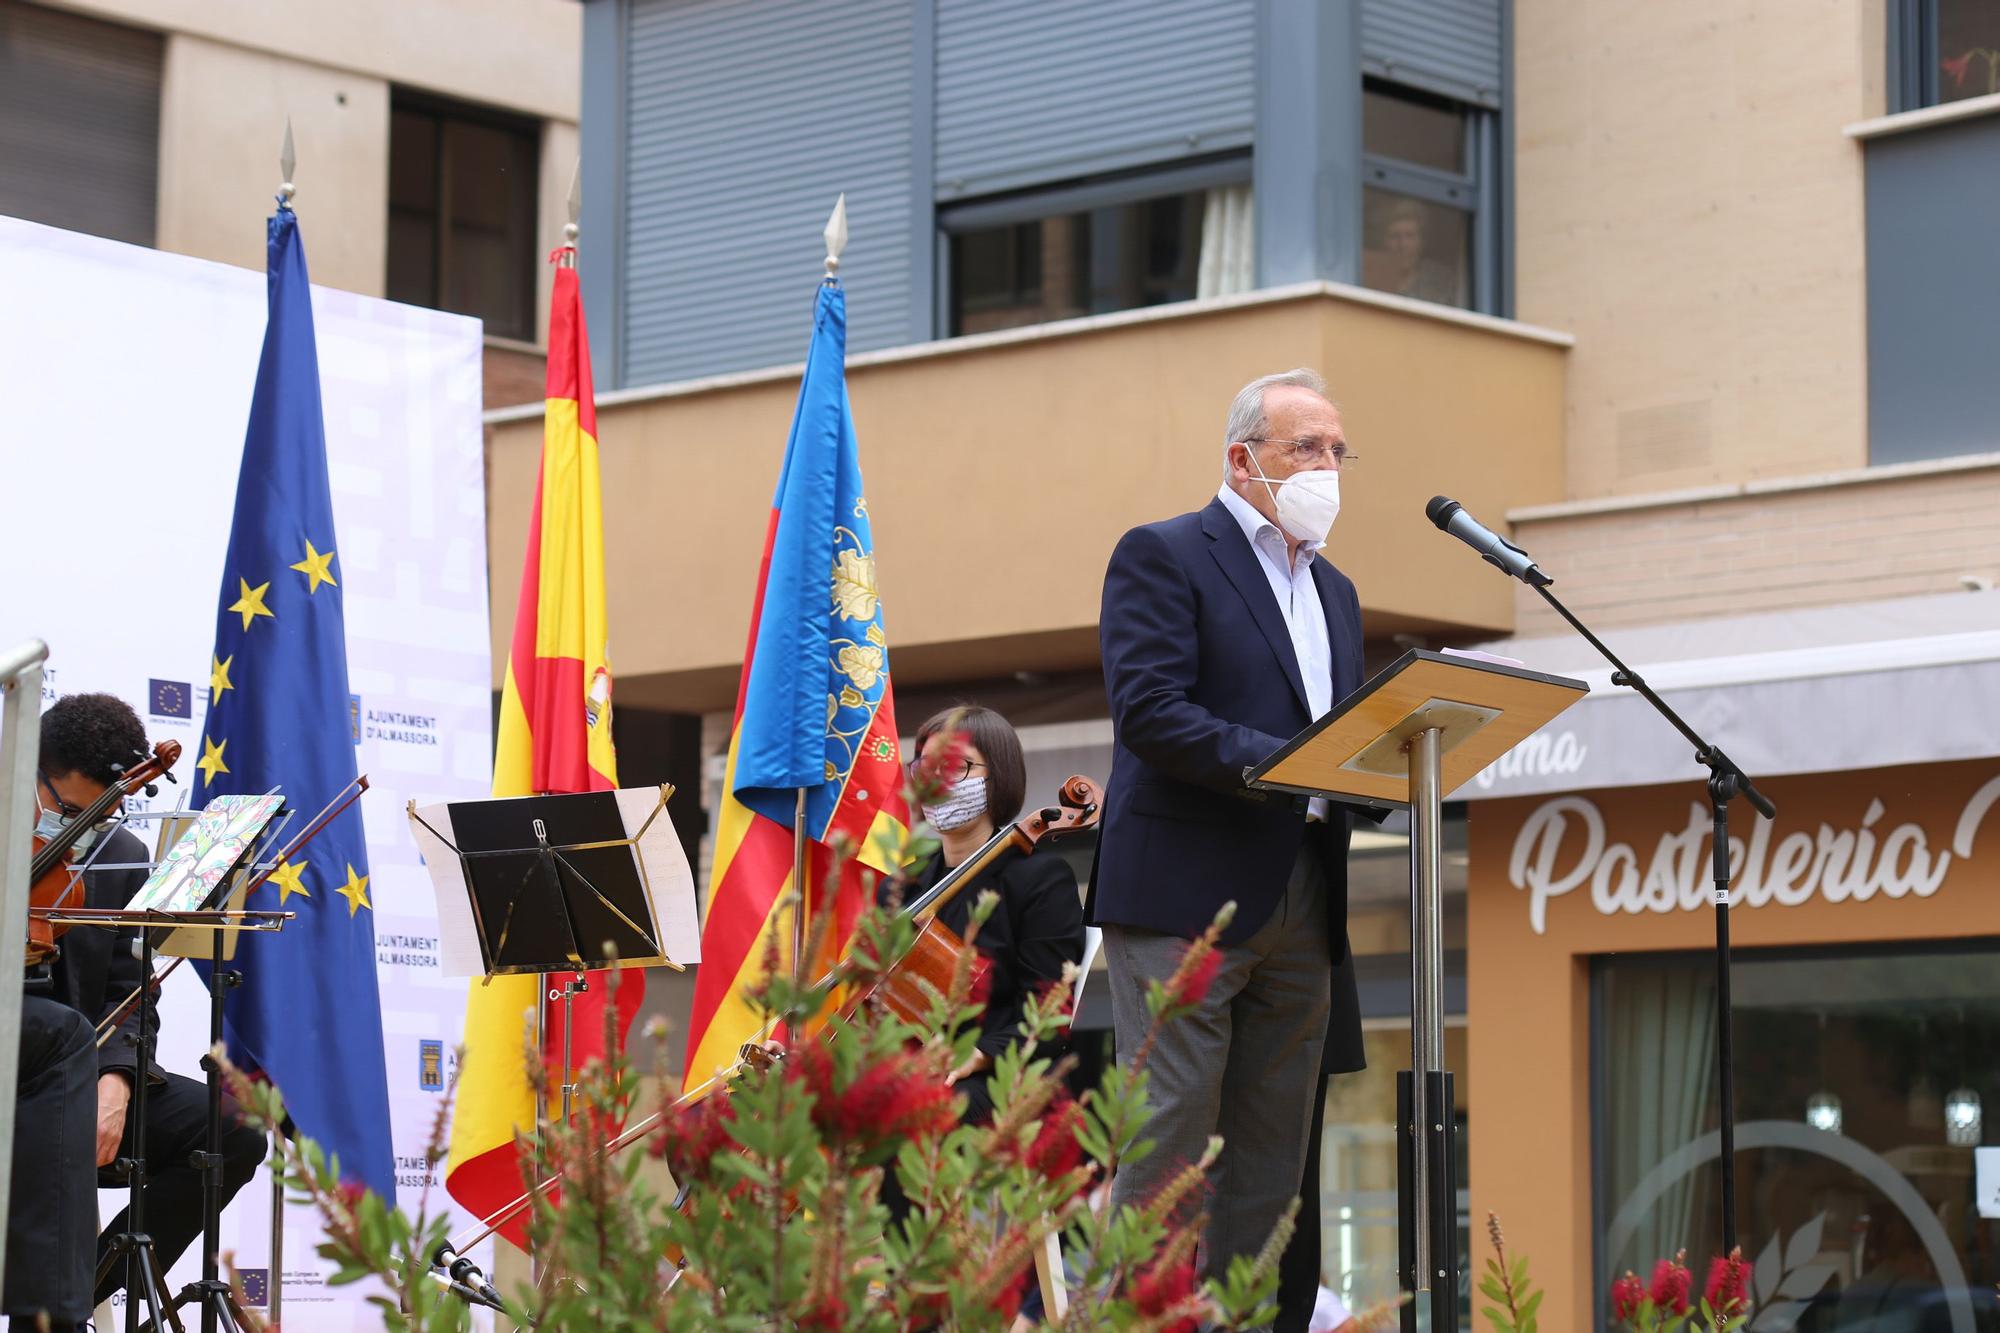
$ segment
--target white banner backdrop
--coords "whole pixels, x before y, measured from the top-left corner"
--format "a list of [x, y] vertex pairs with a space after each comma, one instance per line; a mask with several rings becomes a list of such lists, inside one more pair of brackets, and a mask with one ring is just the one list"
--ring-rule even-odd
[[[217, 602], [240, 454], [265, 320], [265, 274], [82, 236], [0, 217], [0, 393], [0, 642], [40, 637], [50, 644], [47, 695], [106, 690], [132, 703], [154, 739], [180, 739], [182, 784], [195, 778]], [[413, 1210], [427, 1189], [432, 1210], [449, 1205], [440, 1180], [425, 1181], [423, 1157], [462, 1028], [466, 982], [439, 975], [435, 901], [408, 830], [405, 805], [486, 796], [492, 745], [481, 406], [481, 333], [478, 321], [316, 287], [313, 293], [359, 765], [371, 785], [363, 796], [400, 1202]], [[301, 1207], [285, 1222], [283, 1320], [288, 1331], [379, 1328], [361, 1288], [328, 1288], [315, 1216]], [[164, 989], [160, 1059], [172, 1070], [197, 1077], [208, 1025], [206, 989], [183, 967]], [[224, 1215], [221, 1244], [244, 1270], [269, 1278], [271, 1189], [262, 1171]], [[172, 1290], [198, 1277], [199, 1244], [172, 1271]], [[301, 222], [310, 265], [314, 230], [309, 206]], [[172, 805], [182, 788], [163, 785], [154, 805]], [[123, 1200], [105, 1192], [99, 1208], [107, 1221]]]

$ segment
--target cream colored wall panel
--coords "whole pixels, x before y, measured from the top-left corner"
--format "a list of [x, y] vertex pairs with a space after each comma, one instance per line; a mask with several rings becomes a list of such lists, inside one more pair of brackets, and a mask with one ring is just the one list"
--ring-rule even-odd
[[1840, 127], [1880, 102], [1881, 23], [1861, 0], [1772, 0], [1667, 4], [1638, 0], [1523, 0], [1516, 8], [1517, 275], [1521, 318], [1572, 330], [1578, 339], [1569, 367], [1567, 488], [1574, 498], [1631, 493], [1856, 466], [1865, 460], [1865, 365], [1861, 159]]
[[278, 165], [286, 117], [292, 121], [297, 154], [296, 197], [314, 282], [367, 295], [382, 295], [385, 281], [388, 157], [389, 87], [385, 82], [181, 34], [168, 38], [163, 79], [157, 244], [163, 249], [253, 268], [265, 265], [265, 219], [271, 211], [280, 178]]
[[[1343, 479], [1343, 508], [1328, 553], [1357, 583], [1370, 633], [1443, 626], [1506, 632], [1514, 615], [1509, 582], [1473, 573], [1473, 556], [1423, 519], [1424, 502], [1444, 490], [1492, 522], [1510, 506], [1561, 493], [1563, 347], [1559, 341], [1461, 317], [1419, 312], [1324, 285], [1304, 293], [1170, 307], [1040, 330], [850, 357], [849, 382], [899, 680], [910, 682], [1094, 665], [1102, 572], [1113, 544], [1128, 527], [1202, 506], [1218, 487], [1225, 415], [1233, 393], [1251, 377], [1304, 364], [1326, 373], [1361, 461]], [[733, 698], [773, 486], [797, 394], [796, 369], [626, 395], [599, 405], [610, 613], [624, 697], [679, 710], [726, 709]], [[540, 414], [506, 414], [489, 435], [489, 512], [496, 642], [503, 662], [541, 438]]]
[[[537, 298], [534, 342], [546, 345], [553, 267], [546, 262], [548, 252], [563, 244], [563, 228], [568, 220], [568, 197], [572, 176], [579, 162], [580, 136], [577, 124], [553, 120], [544, 122], [540, 156], [536, 232]], [[612, 244], [612, 218], [596, 219], [595, 240], [601, 245]], [[580, 218], [579, 249], [592, 242], [592, 218]]]
[[546, 117], [575, 121], [579, 113], [582, 5], [571, 0], [260, 0], [54, 0], [63, 7], [158, 30], [187, 33], [321, 65], [375, 75], [393, 82]]

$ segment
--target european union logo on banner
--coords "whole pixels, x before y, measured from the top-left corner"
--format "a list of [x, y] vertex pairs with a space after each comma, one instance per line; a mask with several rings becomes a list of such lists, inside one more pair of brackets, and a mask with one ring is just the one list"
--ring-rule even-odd
[[246, 1304], [253, 1308], [268, 1308], [270, 1272], [268, 1268], [246, 1268], [237, 1270], [242, 1283]]
[[[297, 831], [350, 787], [357, 774], [344, 635], [342, 567], [333, 520], [309, 284], [294, 213], [282, 204], [268, 229], [268, 320], [248, 422], [220, 598], [211, 693], [191, 803], [199, 808], [218, 795], [282, 790]], [[352, 804], [279, 867], [245, 906], [297, 913], [279, 933], [242, 933], [234, 964], [244, 980], [225, 1000], [226, 1033], [233, 1058], [264, 1073], [280, 1089], [297, 1128], [339, 1159], [342, 1173], [394, 1201], [395, 1182], [369, 871], [361, 809]]]
[[184, 719], [191, 719], [191, 683], [153, 678], [149, 680], [149, 713], [155, 716]]

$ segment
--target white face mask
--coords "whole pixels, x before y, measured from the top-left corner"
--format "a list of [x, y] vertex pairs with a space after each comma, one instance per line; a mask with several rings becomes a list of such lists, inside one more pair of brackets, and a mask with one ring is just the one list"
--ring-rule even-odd
[[985, 775], [970, 775], [950, 787], [939, 804], [923, 806], [924, 819], [938, 832], [948, 832], [970, 825], [986, 813], [988, 803]]
[[1302, 471], [1278, 481], [1268, 479], [1252, 452], [1248, 457], [1258, 477], [1272, 494], [1280, 525], [1290, 537], [1299, 542], [1324, 543], [1339, 513], [1339, 472], [1322, 469]]

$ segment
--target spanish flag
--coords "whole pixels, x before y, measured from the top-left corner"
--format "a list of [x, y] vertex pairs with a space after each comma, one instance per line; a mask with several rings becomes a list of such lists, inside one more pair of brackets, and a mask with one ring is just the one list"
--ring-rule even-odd
[[[798, 791], [806, 792], [809, 912], [832, 915], [825, 942], [829, 953], [844, 945], [864, 905], [864, 874], [889, 870], [881, 835], [897, 835], [909, 824], [890, 685], [888, 647], [877, 583], [872, 532], [844, 376], [845, 299], [837, 280], [828, 278], [820, 289], [806, 368], [771, 512], [725, 772], [690, 1028], [685, 1084], [693, 1089], [736, 1062], [740, 1045], [758, 1034], [764, 1020], [753, 1003], [774, 934], [781, 967], [792, 967], [793, 929], [784, 901], [791, 890]], [[829, 902], [825, 890], [835, 843], [845, 841], [855, 852]]]
[[[494, 797], [610, 790], [617, 786], [612, 733], [599, 458], [587, 333], [570, 246], [558, 251], [551, 304], [544, 444], [500, 709], [493, 787]], [[527, 1018], [546, 992], [562, 988], [566, 973], [546, 976], [506, 976], [471, 983], [446, 1178], [448, 1192], [467, 1211], [486, 1218], [522, 1194], [523, 1180], [514, 1132], [534, 1130], [537, 1108], [522, 1062]], [[573, 1069], [603, 1054], [603, 1006], [615, 989], [621, 1041], [644, 997], [644, 972], [626, 969], [613, 979], [601, 975], [575, 999]], [[544, 1009], [542, 1052], [549, 1070], [564, 1068], [561, 1013], [550, 1005]], [[526, 1213], [499, 1232], [518, 1246], [525, 1246]]]

